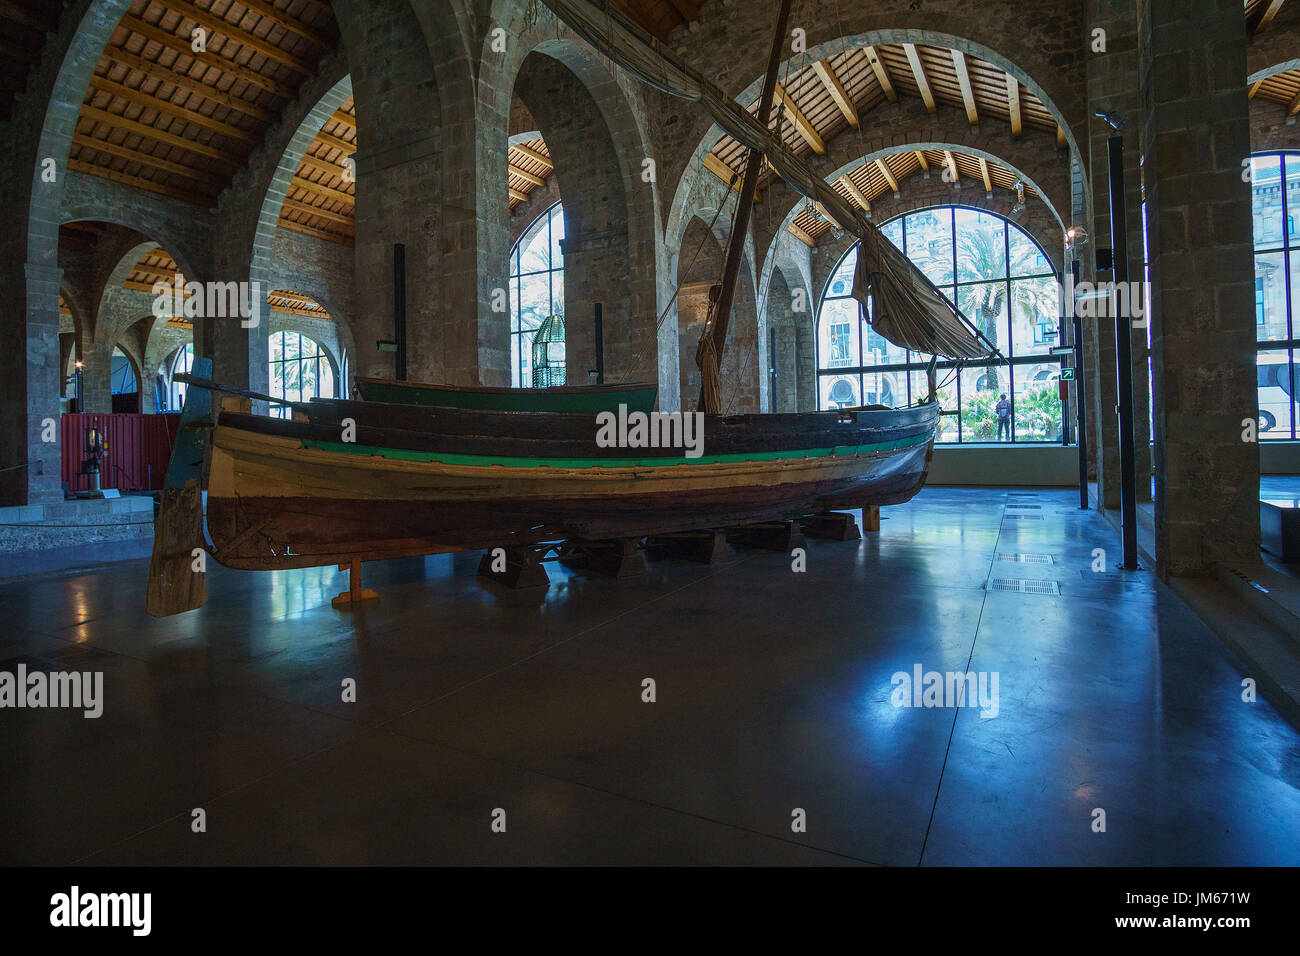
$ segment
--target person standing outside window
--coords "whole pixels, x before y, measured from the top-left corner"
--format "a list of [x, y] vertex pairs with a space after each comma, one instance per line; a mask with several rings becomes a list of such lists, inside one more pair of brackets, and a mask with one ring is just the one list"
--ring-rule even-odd
[[995, 407], [998, 429], [997, 440], [1002, 442], [1004, 433], [1008, 442], [1010, 439], [1010, 423], [1011, 405], [1007, 398], [1006, 394], [1002, 393]]

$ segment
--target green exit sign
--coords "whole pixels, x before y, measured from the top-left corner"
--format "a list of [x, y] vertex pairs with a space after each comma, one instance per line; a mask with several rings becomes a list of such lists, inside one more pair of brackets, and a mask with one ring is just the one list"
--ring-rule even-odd
[[1075, 381], [1075, 368], [1061, 368], [1060, 380], [1065, 381]]

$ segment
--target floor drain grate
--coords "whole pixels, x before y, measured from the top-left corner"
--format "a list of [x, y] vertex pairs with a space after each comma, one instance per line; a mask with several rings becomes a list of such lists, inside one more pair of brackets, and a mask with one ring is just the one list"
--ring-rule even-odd
[[1054, 564], [1053, 557], [1049, 554], [1019, 553], [1001, 553], [997, 554], [997, 560], [1002, 561], [1032, 564], [1043, 564], [1050, 565]]
[[1023, 514], [1015, 513], [1007, 513], [1002, 516], [1006, 519], [1035, 520], [1042, 520], [1042, 516], [1040, 515]]
[[1056, 581], [1004, 578], [990, 580], [988, 590], [998, 591], [1045, 595], [1060, 596], [1060, 586]]

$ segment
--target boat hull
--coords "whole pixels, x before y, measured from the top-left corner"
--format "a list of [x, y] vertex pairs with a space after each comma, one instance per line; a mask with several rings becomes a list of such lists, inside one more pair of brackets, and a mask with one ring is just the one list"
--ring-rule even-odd
[[[214, 433], [209, 464], [207, 520], [216, 558], [226, 566], [249, 569], [300, 567], [340, 562], [360, 555], [370, 560], [447, 551], [528, 545], [568, 538], [595, 540], [627, 538], [787, 519], [836, 507], [892, 504], [910, 499], [924, 482], [937, 412], [881, 434], [855, 434], [872, 440], [824, 448], [736, 452], [695, 461], [666, 455], [649, 459], [507, 459], [507, 465], [479, 457], [337, 444], [292, 435], [288, 424], [250, 426], [248, 417], [234, 416], [240, 427], [220, 423]], [[320, 433], [305, 424], [298, 427], [304, 437]]]

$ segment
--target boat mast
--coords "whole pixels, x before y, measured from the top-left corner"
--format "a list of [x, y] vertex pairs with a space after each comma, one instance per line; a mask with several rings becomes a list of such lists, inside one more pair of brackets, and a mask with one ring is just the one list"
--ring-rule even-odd
[[[708, 382], [718, 382], [732, 304], [759, 175], [763, 166], [763, 154], [761, 150], [749, 148], [738, 205], [729, 240], [721, 288], [714, 310], [712, 324], [706, 334], [711, 341], [707, 345], [703, 342], [696, 358], [703, 374], [698, 408], [710, 414], [720, 414], [719, 388], [710, 388]], [[782, 0], [759, 105], [758, 120], [766, 129], [769, 120], [792, 1]]]

